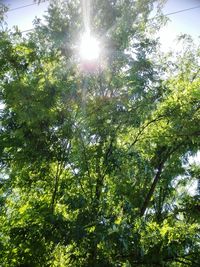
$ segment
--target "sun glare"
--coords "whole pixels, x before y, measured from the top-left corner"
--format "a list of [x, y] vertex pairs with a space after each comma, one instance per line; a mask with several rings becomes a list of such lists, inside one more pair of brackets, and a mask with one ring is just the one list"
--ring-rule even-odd
[[82, 36], [80, 44], [80, 56], [82, 60], [92, 61], [98, 59], [100, 52], [99, 42], [93, 37], [91, 36], [89, 32], [87, 32], [82, 35]]

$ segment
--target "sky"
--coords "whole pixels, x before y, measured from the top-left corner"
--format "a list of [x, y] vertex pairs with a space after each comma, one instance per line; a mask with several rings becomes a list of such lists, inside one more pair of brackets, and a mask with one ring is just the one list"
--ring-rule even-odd
[[[47, 1], [38, 5], [34, 5], [28, 6], [27, 5], [33, 4], [34, 0], [0, 0], [2, 2], [8, 6], [9, 6], [10, 11], [7, 13], [6, 18], [7, 23], [10, 28], [15, 25], [17, 25], [21, 31], [27, 30], [33, 28], [33, 24], [32, 23], [35, 17], [42, 18], [47, 10], [49, 2]], [[25, 5], [26, 7], [14, 10], [11, 10]]]
[[199, 35], [200, 37], [200, 0], [168, 0], [165, 5], [164, 10], [163, 8], [163, 13], [166, 14], [180, 10], [186, 9], [199, 6], [199, 8], [171, 15], [168, 16], [169, 20], [170, 20], [165, 27], [161, 30], [160, 35], [161, 42], [164, 50], [170, 48], [168, 47], [173, 48], [175, 47], [177, 42], [175, 41], [177, 36], [183, 33], [189, 34], [192, 36], [196, 43], [200, 43]]

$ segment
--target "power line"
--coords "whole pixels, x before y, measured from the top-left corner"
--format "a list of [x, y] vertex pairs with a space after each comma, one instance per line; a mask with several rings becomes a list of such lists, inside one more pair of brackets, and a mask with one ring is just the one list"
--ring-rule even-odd
[[[193, 10], [198, 9], [200, 8], [200, 5], [197, 6], [196, 6], [189, 8], [183, 9], [168, 13], [161, 15], [164, 16], [170, 16], [176, 14], [185, 12]], [[29, 7], [30, 6], [35, 5], [38, 3], [34, 3], [32, 4], [26, 5], [11, 9], [6, 12], [8, 12], [16, 10], [23, 8]], [[32, 29], [28, 29], [26, 30], [20, 32], [23, 33], [29, 32], [34, 30], [34, 28], [30, 28]], [[161, 17], [162, 16], [155, 16], [155, 17], [150, 19], [150, 20]], [[45, 1], [49, 1], [50, 0], [45, 0], [42, 2], [41, 3], [47, 2]]]
[[33, 4], [29, 4], [27, 5], [21, 6], [14, 8], [8, 10], [7, 12], [11, 12], [17, 10], [31, 6], [38, 4], [36, 3], [31, 3]]
[[[164, 16], [168, 16], [184, 12], [200, 8], [200, 5], [196, 6], [189, 8], [184, 9], [172, 12], [165, 14], [164, 15]], [[31, 4], [25, 5], [14, 8], [8, 10], [7, 12], [11, 12], [19, 9], [25, 8], [31, 6], [39, 4], [37, 3], [33, 3]], [[40, 4], [48, 1], [50, 0], [42, 0], [44, 1], [40, 2]]]
[[200, 8], [200, 5], [196, 6], [189, 8], [176, 11], [165, 14], [164, 15], [164, 16], [168, 16], [180, 13], [192, 10]]
[[[7, 13], [10, 12], [21, 9], [31, 6], [39, 4], [37, 3], [32, 3], [30, 4], [21, 6], [14, 8], [8, 10]], [[43, 0], [45, 1], [40, 2], [40, 4], [47, 2], [49, 0]]]

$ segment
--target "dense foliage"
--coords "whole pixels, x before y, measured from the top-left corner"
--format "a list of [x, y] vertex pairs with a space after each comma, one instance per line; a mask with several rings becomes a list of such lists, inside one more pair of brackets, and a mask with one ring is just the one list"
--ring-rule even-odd
[[154, 35], [165, 19], [160, 16], [150, 21], [149, 15], [153, 8], [154, 0], [91, 0], [91, 22], [92, 31], [101, 41], [102, 53], [95, 71], [84, 71], [78, 56], [78, 40], [84, 28], [80, 0], [66, 1], [59, 0], [51, 2], [44, 26], [36, 19], [34, 31], [24, 36], [16, 29], [13, 33], [6, 30], [1, 17], [0, 46], [0, 92], [1, 102], [5, 107], [1, 109], [0, 146], [0, 267], [27, 266], [127, 266], [168, 266], [172, 267], [193, 266], [200, 266], [200, 227], [199, 223], [200, 207], [200, 192], [191, 194], [187, 186], [200, 179], [200, 167], [188, 162], [189, 156], [194, 155], [200, 147], [200, 78], [199, 73], [200, 51], [187, 36], [182, 36], [183, 50], [175, 57], [173, 53], [166, 55], [159, 53], [159, 43]]

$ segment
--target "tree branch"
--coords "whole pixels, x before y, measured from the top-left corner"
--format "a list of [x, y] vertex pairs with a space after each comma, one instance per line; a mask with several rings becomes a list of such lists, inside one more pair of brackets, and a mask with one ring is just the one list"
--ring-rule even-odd
[[164, 162], [162, 161], [159, 165], [155, 176], [153, 182], [147, 195], [141, 208], [140, 213], [141, 218], [144, 214], [149, 204], [151, 198], [155, 190], [157, 184], [160, 179], [162, 171], [164, 166]]

